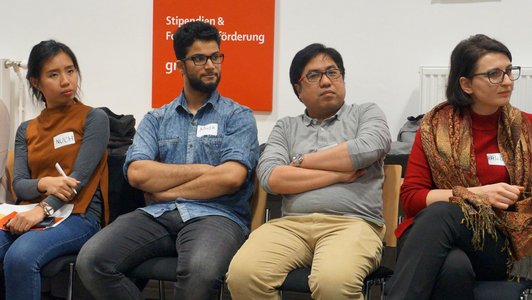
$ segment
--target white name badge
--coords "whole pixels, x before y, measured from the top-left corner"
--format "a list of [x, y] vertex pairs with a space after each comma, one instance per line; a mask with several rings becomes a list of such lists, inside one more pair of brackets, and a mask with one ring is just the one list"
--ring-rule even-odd
[[54, 149], [57, 149], [67, 145], [75, 144], [75, 141], [74, 134], [71, 130], [71, 132], [66, 132], [58, 135], [53, 138], [54, 145]]
[[505, 166], [505, 164], [500, 153], [488, 153], [487, 155], [488, 165], [497, 166]]
[[199, 125], [197, 129], [197, 137], [201, 137], [207, 135], [211, 135], [216, 136], [218, 131], [218, 124], [214, 123], [210, 124], [204, 125]]

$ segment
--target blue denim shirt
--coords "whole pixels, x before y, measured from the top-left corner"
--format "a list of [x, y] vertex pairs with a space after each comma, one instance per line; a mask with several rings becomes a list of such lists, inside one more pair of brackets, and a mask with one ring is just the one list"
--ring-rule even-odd
[[241, 226], [246, 235], [249, 231], [250, 212], [249, 201], [253, 191], [253, 175], [258, 159], [259, 151], [256, 122], [251, 110], [238, 104], [231, 99], [223, 97], [215, 90], [195, 115], [189, 112], [183, 91], [178, 98], [167, 104], [146, 114], [138, 128], [132, 144], [128, 150], [124, 166], [124, 172], [127, 179], [127, 171], [131, 162], [138, 160], [152, 160], [170, 164], [207, 164], [215, 166], [231, 161], [239, 162], [247, 168], [248, 172], [245, 182], [239, 191], [233, 194], [223, 195], [210, 200], [201, 200], [178, 198], [174, 201], [150, 203], [142, 209], [156, 218], [167, 211], [178, 209], [181, 217], [184, 222], [196, 217], [215, 215], [227, 217]]

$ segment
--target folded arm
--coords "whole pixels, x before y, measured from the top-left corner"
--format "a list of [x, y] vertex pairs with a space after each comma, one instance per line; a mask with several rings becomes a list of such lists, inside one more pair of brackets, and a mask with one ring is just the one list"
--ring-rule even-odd
[[352, 163], [347, 144], [348, 143], [344, 142], [329, 149], [321, 151], [309, 153], [304, 154], [304, 158], [302, 163], [300, 166], [301, 168], [310, 169], [330, 171], [334, 171], [345, 172], [352, 171]]
[[127, 173], [129, 183], [134, 187], [146, 192], [155, 193], [165, 191], [184, 184], [203, 175], [215, 167], [205, 164], [170, 164], [149, 160], [140, 160], [130, 163]]
[[381, 109], [376, 105], [372, 103], [368, 103], [352, 108], [351, 115], [352, 121], [356, 126], [356, 137], [325, 150], [304, 154], [304, 158], [301, 167], [310, 169], [314, 169], [345, 172], [358, 170], [367, 168], [376, 161], [383, 158], [390, 149], [391, 137], [385, 116]]
[[153, 193], [147, 193], [147, 200], [160, 201], [166, 201], [173, 200], [177, 198], [181, 198], [199, 200], [209, 200], [223, 195], [232, 194], [238, 191], [241, 186], [245, 181], [247, 176], [247, 168], [239, 162], [229, 161], [218, 166], [213, 167], [199, 176], [189, 181], [164, 191]]
[[269, 178], [268, 184], [272, 192], [279, 194], [296, 194], [324, 187], [337, 183], [343, 183], [354, 182], [359, 177], [364, 175], [367, 170], [344, 171], [346, 172], [309, 169], [291, 166], [276, 166], [273, 170]]

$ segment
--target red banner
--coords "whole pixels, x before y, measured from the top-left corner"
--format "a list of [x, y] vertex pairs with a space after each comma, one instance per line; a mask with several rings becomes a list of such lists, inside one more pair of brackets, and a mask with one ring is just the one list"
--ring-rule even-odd
[[224, 0], [185, 1], [181, 0], [154, 0], [153, 33], [152, 84], [152, 107], [157, 108], [173, 100], [182, 91], [183, 81], [177, 68], [176, 59], [173, 49], [172, 35], [176, 30], [187, 22], [196, 20], [209, 23], [217, 27], [220, 32], [222, 42], [220, 47], [225, 56], [222, 69], [222, 79], [218, 88], [221, 94], [253, 109], [259, 111], [271, 111], [272, 107], [274, 36], [275, 0], [258, 0], [254, 1]]

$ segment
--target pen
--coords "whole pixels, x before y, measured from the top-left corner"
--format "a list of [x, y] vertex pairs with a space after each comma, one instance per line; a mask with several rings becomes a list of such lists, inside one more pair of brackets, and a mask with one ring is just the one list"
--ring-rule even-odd
[[[67, 176], [62, 168], [58, 162], [56, 162], [55, 167], [58, 172], [64, 177], [68, 177]], [[73, 188], [71, 186], [72, 191], [77, 195], [77, 191]]]

